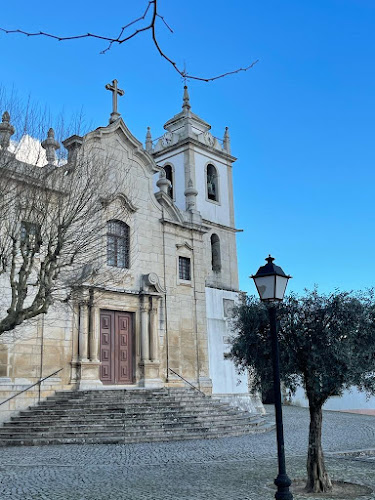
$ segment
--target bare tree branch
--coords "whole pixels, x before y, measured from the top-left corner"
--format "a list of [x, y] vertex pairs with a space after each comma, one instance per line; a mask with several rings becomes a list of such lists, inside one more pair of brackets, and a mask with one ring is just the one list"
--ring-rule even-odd
[[[82, 137], [72, 136], [78, 146], [73, 151], [69, 148], [68, 163], [61, 163], [47, 155], [47, 165], [45, 159], [38, 165], [41, 143], [35, 137], [43, 138], [45, 128], [44, 117], [28, 103], [24, 111], [34, 118], [29, 121], [37, 150], [36, 163], [18, 159], [14, 142], [22, 143], [22, 139], [31, 138], [29, 129], [23, 129], [18, 142], [9, 140], [17, 128], [12, 126], [9, 113], [5, 112], [2, 116], [0, 135], [0, 335], [48, 311], [52, 303], [70, 300], [72, 292], [87, 286], [104, 287], [109, 283], [116, 284], [123, 279], [128, 269], [106, 268], [108, 248], [106, 238], [108, 220], [114, 219], [127, 220], [130, 211], [118, 200], [120, 194], [131, 202], [135, 194], [129, 175], [130, 165], [124, 165], [121, 153], [112, 149], [107, 154], [97, 148], [95, 140], [89, 134]], [[12, 105], [15, 110], [19, 109], [19, 124], [23, 125], [27, 121], [22, 115], [20, 105]], [[0, 90], [0, 110], [2, 105], [1, 99], [7, 102]], [[48, 136], [51, 144], [53, 134], [50, 129]], [[42, 149], [48, 147], [43, 140]], [[34, 143], [27, 143], [28, 150]], [[60, 146], [56, 140], [54, 148]], [[35, 123], [38, 115], [41, 121]]]
[[[149, 0], [148, 4], [143, 15], [127, 24], [122, 27], [118, 36], [114, 37], [103, 36], [95, 33], [90, 33], [68, 36], [62, 36], [56, 35], [42, 31], [36, 32], [30, 32], [19, 29], [10, 30], [5, 28], [0, 27], [0, 31], [9, 34], [21, 34], [29, 37], [42, 36], [50, 38], [60, 41], [76, 40], [86, 38], [91, 38], [109, 42], [109, 45], [100, 54], [104, 54], [110, 50], [114, 44], [122, 44], [128, 41], [143, 32], [151, 31], [152, 40], [160, 56], [173, 66], [174, 70], [185, 79], [188, 79], [206, 82], [214, 81], [224, 77], [242, 72], [246, 72], [255, 66], [259, 60], [255, 60], [248, 65], [211, 77], [202, 77], [191, 74], [180, 68], [175, 61], [172, 60], [160, 46], [156, 33], [156, 21], [158, 17], [172, 34], [174, 32], [163, 16], [158, 13], [158, 0]], [[140, 22], [145, 20], [150, 11], [152, 12], [150, 23], [141, 28], [136, 29], [131, 34], [124, 36], [125, 31], [129, 28]]]

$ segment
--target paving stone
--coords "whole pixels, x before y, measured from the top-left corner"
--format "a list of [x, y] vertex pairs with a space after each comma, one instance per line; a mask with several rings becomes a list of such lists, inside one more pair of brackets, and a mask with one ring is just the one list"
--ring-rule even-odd
[[[15, 500], [121, 500], [266, 500], [274, 498], [273, 480], [277, 474], [276, 437], [274, 431], [262, 434], [219, 439], [121, 445], [73, 445], [22, 447], [10, 447], [1, 449], [0, 474], [0, 497]], [[333, 479], [350, 481], [368, 485], [375, 490], [375, 418], [370, 416], [324, 411], [323, 439], [327, 465]], [[284, 406], [284, 418], [287, 470], [290, 478], [302, 478], [305, 473], [308, 427], [308, 409]], [[375, 493], [361, 500], [375, 499]]]

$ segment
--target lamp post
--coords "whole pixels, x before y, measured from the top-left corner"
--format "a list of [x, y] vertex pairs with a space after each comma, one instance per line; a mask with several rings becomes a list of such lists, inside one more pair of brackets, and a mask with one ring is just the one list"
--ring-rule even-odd
[[287, 276], [281, 268], [273, 264], [274, 258], [270, 256], [266, 258], [267, 264], [259, 268], [256, 274], [251, 276], [254, 281], [261, 300], [267, 304], [269, 313], [272, 348], [273, 368], [273, 375], [277, 440], [278, 462], [278, 475], [274, 482], [277, 487], [277, 491], [275, 495], [276, 500], [293, 500], [293, 496], [289, 489], [291, 482], [286, 472], [283, 429], [280, 381], [279, 348], [277, 335], [276, 312], [276, 304], [283, 300], [287, 284], [291, 276]]

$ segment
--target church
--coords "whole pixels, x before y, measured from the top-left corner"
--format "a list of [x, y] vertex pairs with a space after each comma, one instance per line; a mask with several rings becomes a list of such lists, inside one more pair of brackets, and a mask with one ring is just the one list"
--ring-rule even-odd
[[[102, 390], [120, 388], [135, 390], [192, 386], [205, 393], [250, 412], [262, 412], [262, 403], [251, 393], [247, 374], [238, 374], [232, 361], [224, 358], [231, 334], [231, 312], [238, 294], [238, 280], [232, 170], [236, 159], [231, 152], [229, 131], [226, 127], [221, 140], [211, 133], [211, 125], [192, 112], [188, 87], [184, 87], [181, 111], [165, 122], [163, 135], [154, 141], [148, 127], [144, 145], [134, 137], [118, 111], [118, 96], [124, 95], [115, 80], [105, 87], [112, 92], [112, 111], [108, 125], [96, 129], [82, 137], [73, 135], [62, 142], [69, 155], [65, 167], [69, 167], [83, 144], [92, 145], [103, 154], [111, 155], [118, 171], [127, 172], [123, 185], [119, 181], [116, 196], [106, 198], [102, 205], [106, 231], [101, 236], [105, 250], [100, 257], [100, 269], [110, 277], [99, 284], [94, 281], [76, 286], [67, 300], [53, 303], [46, 313], [0, 336], [0, 403], [26, 389], [23, 393], [0, 406], [1, 421], [7, 420], [11, 414], [60, 390]], [[56, 164], [55, 149], [60, 146], [51, 132], [42, 144], [46, 154], [45, 165], [29, 167], [46, 169]], [[11, 132], [9, 116], [4, 113], [0, 133]], [[32, 222], [21, 221], [25, 232]], [[47, 377], [40, 386], [28, 387]], [[22, 163], [15, 155], [12, 161]]]

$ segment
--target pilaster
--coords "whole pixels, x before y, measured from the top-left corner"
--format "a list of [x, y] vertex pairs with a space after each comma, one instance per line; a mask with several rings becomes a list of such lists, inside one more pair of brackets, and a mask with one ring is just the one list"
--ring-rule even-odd
[[88, 362], [88, 320], [89, 322], [88, 313], [88, 305], [86, 301], [82, 301], [79, 306], [79, 361]]
[[91, 318], [90, 341], [90, 359], [92, 362], [99, 363], [100, 333], [100, 311], [98, 307], [92, 307], [91, 312]]
[[[98, 316], [99, 312], [97, 308], [92, 307], [92, 300], [89, 308], [89, 301], [82, 301], [79, 306], [79, 359], [77, 364], [79, 373], [77, 382], [78, 382], [79, 389], [83, 390], [95, 388], [102, 386], [99, 373], [100, 367], [100, 362], [98, 358], [99, 340], [99, 325]], [[89, 316], [91, 313], [91, 327], [89, 332]], [[88, 356], [90, 350], [90, 360]]]
[[150, 307], [149, 302], [149, 298], [146, 294], [141, 297], [141, 358], [142, 362], [146, 362], [150, 361], [150, 352], [149, 354], [150, 349], [149, 328], [149, 311]]
[[158, 323], [158, 306], [160, 298], [155, 296], [151, 297], [150, 322], [150, 360], [155, 363], [155, 362], [159, 363], [159, 346]]
[[163, 386], [163, 382], [160, 378], [159, 344], [158, 319], [158, 304], [160, 297], [158, 296], [150, 296], [145, 294], [141, 298], [141, 360], [140, 364], [141, 374], [140, 386], [148, 388], [153, 387], [157, 388]]
[[79, 306], [76, 301], [73, 306], [72, 331], [72, 353], [71, 368], [70, 383], [76, 383], [79, 379], [79, 355], [78, 351], [79, 341]]

